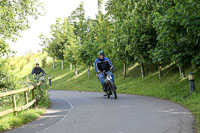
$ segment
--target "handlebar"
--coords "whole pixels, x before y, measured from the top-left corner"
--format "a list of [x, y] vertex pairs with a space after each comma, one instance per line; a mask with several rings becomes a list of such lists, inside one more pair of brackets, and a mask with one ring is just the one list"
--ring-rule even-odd
[[45, 76], [47, 74], [33, 74], [33, 76]]
[[109, 72], [109, 71], [113, 73], [114, 73], [114, 70], [112, 68], [108, 71], [105, 71], [105, 70], [97, 72], [99, 74], [100, 73], [104, 73], [102, 74]]

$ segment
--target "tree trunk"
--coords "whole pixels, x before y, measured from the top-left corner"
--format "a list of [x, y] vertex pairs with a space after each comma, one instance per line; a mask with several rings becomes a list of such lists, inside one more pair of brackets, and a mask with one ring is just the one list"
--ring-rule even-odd
[[90, 72], [90, 66], [88, 66], [88, 79], [91, 79]]
[[144, 63], [141, 63], [141, 73], [143, 79], [145, 75], [144, 67]]
[[184, 70], [180, 65], [179, 67], [180, 77], [182, 80], [185, 76]]
[[78, 76], [77, 67], [76, 63], [74, 66], [75, 70], [75, 76]]
[[62, 60], [62, 72], [64, 69], [64, 60]]
[[53, 69], [55, 69], [55, 58], [53, 56]]
[[124, 63], [124, 67], [123, 76], [124, 80], [126, 77], [126, 60]]
[[72, 72], [73, 66], [71, 62], [70, 65], [70, 72]]
[[162, 68], [160, 63], [158, 63], [158, 67], [159, 77], [160, 80], [162, 77], [162, 69], [160, 68]]

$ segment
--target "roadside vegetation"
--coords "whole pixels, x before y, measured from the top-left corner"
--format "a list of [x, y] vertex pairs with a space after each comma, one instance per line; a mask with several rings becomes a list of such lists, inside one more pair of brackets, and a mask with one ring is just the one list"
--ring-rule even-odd
[[[45, 56], [46, 58], [46, 54], [42, 54], [40, 51], [39, 53], [34, 55], [35, 54], [30, 53], [26, 56], [17, 57], [13, 57], [7, 58], [0, 60], [0, 65], [2, 69], [0, 71], [0, 75], [2, 80], [0, 82], [0, 93], [3, 92], [7, 92], [7, 91], [20, 89], [31, 85], [30, 83], [31, 81], [33, 85], [34, 84], [32, 75], [24, 79], [23, 80], [24, 75], [29, 74], [30, 74], [34, 64], [31, 63], [37, 60], [41, 62]], [[13, 128], [15, 128], [32, 121], [36, 119], [45, 112], [45, 111], [49, 106], [49, 100], [47, 95], [46, 94], [45, 96], [43, 91], [39, 92], [40, 91], [36, 91], [36, 95], [38, 94], [43, 95], [40, 99], [36, 107], [20, 112], [17, 116], [14, 114], [9, 114], [0, 118], [0, 132], [3, 131], [9, 130]], [[12, 99], [11, 95], [6, 97], [0, 98], [0, 112], [13, 107], [12, 103]], [[24, 98], [24, 94], [22, 93], [16, 95], [17, 103], [16, 103], [18, 107], [26, 104]], [[29, 101], [31, 101], [32, 94], [30, 92], [29, 97]], [[43, 89], [41, 85], [41, 90]]]
[[[157, 75], [158, 74], [156, 64], [145, 64], [146, 68], [145, 71], [146, 75], [143, 79], [141, 76], [141, 69], [139, 64], [127, 64], [127, 74], [125, 80], [123, 77], [123, 65], [115, 61], [113, 63], [115, 67], [115, 81], [118, 88], [117, 91], [118, 93], [138, 95], [151, 96], [172, 101], [180, 104], [192, 112], [195, 117], [196, 121], [196, 127], [199, 132], [200, 128], [200, 106], [199, 102], [200, 98], [200, 79], [197, 72], [195, 72], [196, 77], [195, 80], [196, 86], [196, 90], [191, 97], [190, 94], [188, 76], [181, 80], [178, 68], [173, 64], [167, 64], [162, 68], [163, 74], [161, 81]], [[78, 75], [75, 74], [75, 70], [74, 66], [70, 72], [70, 63], [64, 62], [64, 69], [62, 72], [61, 67], [62, 61], [58, 60], [55, 60], [55, 65], [53, 69], [53, 60], [47, 56], [47, 63], [44, 69], [47, 74], [46, 79], [50, 76], [52, 77], [52, 86], [48, 89], [61, 90], [84, 91], [102, 92], [101, 85], [97, 79], [96, 74], [93, 67], [91, 69], [91, 75], [89, 80], [88, 77], [88, 71], [87, 67], [81, 64], [77, 64], [77, 69]], [[32, 61], [35, 58], [39, 58], [39, 62], [42, 62], [42, 60], [47, 53], [38, 53], [31, 57]], [[193, 71], [193, 68], [188, 66], [185, 70], [186, 73]], [[30, 73], [24, 73], [22, 77], [26, 79], [30, 77]], [[27, 66], [34, 64], [32, 62], [29, 64], [28, 62]], [[32, 70], [27, 67], [27, 69]], [[103, 93], [102, 96], [103, 99]]]
[[[6, 89], [16, 89], [22, 86], [26, 86], [26, 82], [31, 78], [30, 72], [33, 67], [35, 62], [39, 62], [49, 76], [51, 76], [53, 84], [50, 89], [74, 90], [79, 91], [100, 91], [101, 86], [98, 82], [93, 68], [93, 64], [99, 50], [104, 50], [107, 56], [113, 61], [115, 68], [116, 83], [118, 87], [118, 93], [124, 93], [151, 96], [169, 100], [176, 102], [184, 106], [192, 112], [196, 119], [197, 129], [200, 133], [200, 121], [199, 86], [200, 77], [199, 73], [200, 63], [200, 44], [200, 29], [199, 25], [200, 19], [200, 1], [196, 0], [171, 0], [167, 1], [159, 0], [108, 0], [105, 6], [105, 13], [104, 10], [103, 0], [98, 0], [98, 12], [95, 18], [86, 18], [83, 1], [69, 16], [62, 18], [57, 18], [55, 22], [50, 28], [50, 37], [43, 34], [39, 36], [41, 40], [40, 44], [43, 48], [43, 52], [35, 54], [30, 53], [22, 57], [12, 57], [1, 59], [2, 66], [0, 72], [0, 88], [6, 88], [0, 91], [9, 91]], [[36, 18], [42, 14], [37, 8], [42, 9], [41, 3], [37, 0], [27, 0], [25, 4], [17, 3], [17, 6], [9, 0], [0, 4], [0, 11], [4, 14], [0, 22], [5, 28], [0, 29], [0, 45], [0, 57], [13, 52], [9, 48], [8, 42], [11, 40], [16, 40], [21, 32], [28, 28], [27, 15]], [[196, 77], [196, 90], [191, 97], [189, 90], [188, 76], [188, 72], [193, 72]], [[9, 67], [3, 71], [5, 66]], [[12, 19], [8, 21], [7, 17]]]
[[[140, 72], [140, 66], [137, 64], [127, 64], [127, 76], [124, 80], [123, 75], [123, 65], [117, 64], [119, 63], [114, 63], [115, 69], [116, 70], [114, 74], [115, 76], [115, 82], [117, 86], [117, 91], [118, 93], [138, 95], [149, 96], [155, 97], [172, 101], [180, 104], [192, 112], [196, 120], [196, 128], [200, 133], [200, 102], [199, 104], [200, 96], [200, 77], [196, 76], [195, 80], [196, 84], [196, 90], [191, 97], [190, 93], [188, 77], [181, 79], [178, 70], [176, 66], [172, 64], [166, 65], [163, 69], [163, 77], [161, 81], [158, 77], [156, 69], [156, 65], [150, 65], [146, 64], [148, 69], [145, 69], [146, 75], [144, 78], [141, 77]], [[56, 60], [55, 69], [52, 68], [52, 64], [49, 64], [45, 69], [48, 75], [51, 75], [52, 79], [52, 85], [49, 89], [64, 90], [81, 91], [85, 91], [102, 92], [101, 85], [98, 80], [95, 72], [93, 67], [91, 71], [91, 76], [88, 80], [87, 67], [78, 64], [78, 76], [75, 75], [74, 71], [70, 72], [70, 63], [65, 63], [64, 65], [66, 69], [63, 71], [61, 71], [61, 62]], [[188, 67], [185, 71], [187, 73], [191, 72], [192, 68]], [[195, 75], [198, 75], [196, 72]], [[103, 93], [102, 96], [103, 99]], [[120, 96], [119, 99], [120, 101]]]
[[1, 118], [0, 121], [0, 132], [3, 131], [9, 130], [23, 125], [36, 119], [42, 115], [43, 114], [44, 114], [46, 109], [36, 108], [32, 108], [34, 109], [30, 109], [26, 111], [24, 111], [19, 113], [18, 116], [17, 116], [10, 114]]
[[[196, 78], [195, 77], [196, 87], [196, 92], [194, 92], [192, 96], [190, 94], [188, 77], [180, 80], [180, 75], [177, 67], [173, 64], [166, 64], [163, 68], [163, 76], [161, 80], [159, 79], [156, 64], [144, 64], [147, 66], [145, 70], [146, 75], [143, 79], [141, 76], [139, 64], [127, 64], [127, 74], [125, 80], [123, 77], [123, 65], [115, 61], [113, 63], [115, 67], [115, 81], [118, 88], [116, 92], [120, 93], [138, 95], [151, 96], [172, 101], [180, 104], [185, 107], [192, 112], [196, 119], [196, 127], [199, 132], [200, 118], [200, 106], [199, 102], [200, 98], [200, 79], [197, 72], [195, 72]], [[61, 90], [84, 91], [102, 92], [100, 83], [97, 78], [93, 66], [91, 69], [91, 75], [89, 80], [88, 77], [88, 71], [87, 67], [81, 64], [77, 64], [77, 71], [78, 75], [75, 74], [75, 70], [74, 65], [70, 71], [70, 63], [64, 62], [64, 69], [62, 72], [61, 67], [62, 61], [58, 60], [55, 60], [55, 65], [53, 69], [53, 59], [48, 57], [46, 53], [40, 53], [25, 56], [21, 57], [13, 57], [9, 60], [9, 64], [13, 63], [14, 64], [16, 63], [23, 64], [23, 60], [20, 59], [30, 57], [31, 61], [37, 60], [41, 64], [43, 59], [46, 59], [46, 65], [44, 69], [47, 74], [46, 79], [48, 84], [48, 76], [52, 76], [52, 86], [48, 89]], [[35, 63], [30, 61], [29, 63], [25, 63], [26, 65], [23, 69], [20, 77], [25, 81], [30, 79], [31, 75], [30, 73]], [[17, 120], [14, 115], [9, 115], [0, 119], [1, 120], [7, 120], [8, 126], [10, 122], [10, 127], [2, 126], [3, 128], [8, 129], [13, 128], [12, 121], [8, 122], [12, 117], [13, 121]], [[185, 70], [186, 73], [192, 72], [194, 68], [188, 67]], [[44, 106], [31, 111], [32, 112], [40, 110], [43, 114], [45, 110], [39, 109], [48, 106]], [[16, 124], [16, 126], [22, 124], [24, 122], [20, 122], [21, 124]], [[25, 110], [22, 114], [26, 112]]]
[[[21, 60], [18, 60], [18, 62], [12, 61], [12, 65], [8, 63], [11, 58], [4, 58], [9, 54], [15, 54], [14, 50], [9, 48], [9, 42], [15, 42], [20, 36], [23, 31], [27, 30], [30, 26], [30, 19], [35, 20], [39, 17], [39, 16], [44, 15], [45, 11], [42, 2], [38, 0], [28, 0], [24, 1], [18, 0], [4, 0], [0, 2], [0, 15], [1, 13], [0, 22], [0, 93], [2, 92], [6, 92], [12, 90], [21, 89], [19, 88], [24, 87], [28, 84], [21, 80], [21, 75], [25, 72], [22, 70], [27, 70], [27, 68], [26, 64], [30, 62], [30, 57], [26, 57], [26, 59], [22, 58]], [[39, 117], [45, 110], [41, 109], [34, 109], [26, 111], [20, 113], [17, 117], [11, 114], [5, 116], [0, 118], [0, 132], [6, 130], [22, 125], [35, 119]], [[2, 111], [9, 108], [10, 106], [11, 98], [7, 97], [3, 97], [5, 98], [0, 98], [0, 111]], [[23, 103], [20, 101], [21, 95], [17, 96], [18, 100], [19, 98], [17, 105], [19, 105]], [[42, 107], [46, 108], [46, 105]]]
[[[93, 64], [99, 50], [104, 50], [107, 56], [113, 61], [116, 68], [116, 83], [118, 87], [118, 92], [152, 96], [170, 100], [181, 104], [189, 109], [193, 113], [196, 118], [197, 125], [199, 131], [200, 123], [199, 105], [198, 82], [200, 77], [199, 73], [200, 63], [200, 58], [199, 53], [200, 49], [199, 40], [200, 30], [199, 25], [200, 19], [200, 2], [196, 0], [172, 0], [168, 1], [158, 0], [136, 0], [108, 0], [105, 6], [105, 13], [104, 10], [103, 0], [98, 0], [98, 13], [95, 18], [86, 18], [83, 2], [70, 15], [63, 18], [57, 18], [56, 22], [50, 27], [50, 36], [40, 35], [41, 45], [48, 54], [53, 60], [53, 67], [56, 70], [46, 69], [54, 77], [52, 89], [66, 89], [84, 91], [96, 91], [100, 87], [93, 71]], [[188, 73], [190, 72], [194, 73], [196, 77], [197, 89], [191, 97], [189, 92]], [[61, 61], [59, 69], [55, 63], [55, 59]]]

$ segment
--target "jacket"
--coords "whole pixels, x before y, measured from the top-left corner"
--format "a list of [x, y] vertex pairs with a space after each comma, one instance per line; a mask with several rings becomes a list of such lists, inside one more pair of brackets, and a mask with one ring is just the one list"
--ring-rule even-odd
[[94, 66], [95, 64], [95, 70], [96, 72], [101, 71], [102, 73], [105, 69], [105, 71], [110, 71], [110, 69], [113, 69], [113, 65], [111, 61], [109, 60], [111, 59], [109, 59], [105, 57], [104, 58], [103, 60], [99, 59], [96, 59]]
[[33, 67], [32, 74], [36, 74], [37, 75], [41, 73], [45, 74], [44, 70], [40, 67], [39, 68], [35, 67], [34, 69]]

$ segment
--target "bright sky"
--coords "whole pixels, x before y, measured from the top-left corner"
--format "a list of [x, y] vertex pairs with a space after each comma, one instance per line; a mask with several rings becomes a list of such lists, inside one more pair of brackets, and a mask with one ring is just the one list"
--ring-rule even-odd
[[61, 17], [61, 18], [68, 17], [72, 11], [76, 9], [82, 1], [85, 3], [84, 8], [86, 11], [86, 16], [89, 16], [94, 19], [98, 11], [97, 10], [97, 1], [99, 0], [40, 0], [44, 2], [46, 10], [46, 15], [44, 16], [39, 17], [39, 19], [35, 20], [31, 20], [30, 27], [30, 29], [22, 33], [22, 37], [18, 39], [18, 41], [14, 43], [11, 44], [11, 48], [16, 51], [17, 51], [17, 55], [22, 55], [26, 52], [30, 50], [33, 52], [35, 52], [41, 49], [41, 48], [39, 45], [40, 40], [38, 36], [42, 33], [46, 35], [48, 35], [50, 30], [50, 25], [54, 23], [55, 23], [56, 18]]

